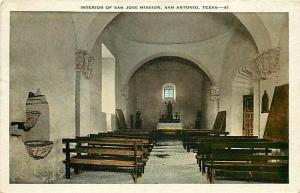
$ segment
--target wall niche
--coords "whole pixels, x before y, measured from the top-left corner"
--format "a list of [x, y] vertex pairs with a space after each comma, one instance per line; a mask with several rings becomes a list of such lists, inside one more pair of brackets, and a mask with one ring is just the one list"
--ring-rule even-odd
[[46, 99], [46, 96], [41, 94], [39, 87], [36, 92], [29, 92], [26, 102], [26, 118], [25, 122], [12, 122], [10, 126], [18, 126], [16, 127], [12, 127], [11, 132], [11, 136], [20, 136], [25, 145], [27, 151], [30, 157], [32, 157], [35, 159], [41, 159], [48, 155], [52, 148], [53, 144], [50, 140], [49, 120], [49, 105]]

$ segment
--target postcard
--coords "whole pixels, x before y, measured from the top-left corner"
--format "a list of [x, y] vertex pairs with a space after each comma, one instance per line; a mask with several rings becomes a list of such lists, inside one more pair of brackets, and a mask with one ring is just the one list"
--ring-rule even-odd
[[300, 45], [300, 1], [171, 1], [74, 1], [30, 1], [2, 0], [0, 16], [1, 21], [0, 112], [0, 184], [0, 193], [53, 191], [68, 192], [197, 192], [237, 192], [299, 192], [300, 171], [298, 118], [300, 103], [299, 55]]

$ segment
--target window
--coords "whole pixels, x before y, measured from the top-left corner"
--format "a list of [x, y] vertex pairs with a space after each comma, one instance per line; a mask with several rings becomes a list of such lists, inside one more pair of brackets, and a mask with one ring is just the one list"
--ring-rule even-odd
[[163, 101], [175, 101], [176, 95], [175, 85], [171, 83], [166, 83], [168, 84], [163, 85], [163, 89], [162, 91], [163, 95], [162, 98], [163, 96]]
[[174, 96], [174, 88], [169, 86], [167, 87], [165, 87], [164, 90], [164, 96], [165, 98], [169, 97], [173, 98]]

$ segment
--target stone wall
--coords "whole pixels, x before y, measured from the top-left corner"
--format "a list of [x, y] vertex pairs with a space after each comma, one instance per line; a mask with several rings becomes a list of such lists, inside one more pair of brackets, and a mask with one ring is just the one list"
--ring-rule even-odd
[[[203, 127], [209, 129], [213, 124], [216, 114], [216, 101], [211, 101], [208, 94], [211, 83], [204, 73], [199, 72], [199, 67], [214, 79], [213, 83], [221, 87], [220, 110], [227, 110], [227, 127], [231, 134], [240, 134], [242, 129], [241, 106], [242, 95], [256, 92], [262, 95], [264, 90], [267, 90], [271, 101], [275, 86], [288, 83], [288, 14], [281, 13], [285, 16], [273, 18], [271, 13], [265, 14], [259, 14], [271, 34], [273, 46], [281, 47], [280, 58], [280, 76], [260, 82], [260, 90], [252, 90], [252, 84], [242, 79], [242, 84], [235, 84], [240, 80], [236, 71], [239, 66], [248, 62], [257, 54], [257, 49], [250, 35], [233, 26], [225, 33], [212, 39], [193, 43], [177, 44], [150, 44], [135, 42], [115, 36], [110, 39], [99, 39], [87, 47], [93, 47], [92, 53], [96, 58], [96, 62], [93, 68], [93, 76], [91, 80], [86, 80], [81, 76], [80, 99], [81, 135], [107, 131], [106, 114], [102, 112], [103, 103], [102, 64], [101, 46], [103, 41], [108, 45], [113, 45], [118, 48], [113, 54], [116, 58], [115, 85], [108, 89], [116, 93], [110, 104], [123, 109], [129, 126], [129, 114], [135, 114], [138, 108], [142, 113], [143, 126], [150, 129], [155, 128], [160, 112], [164, 112], [165, 106], [162, 101], [162, 85], [169, 82], [175, 83], [177, 92], [177, 98], [173, 109], [180, 112], [185, 127], [193, 127], [197, 110], [201, 110], [203, 115]], [[63, 175], [63, 159], [61, 138], [75, 136], [75, 69], [74, 65], [76, 42], [75, 32], [80, 46], [86, 45], [84, 38], [85, 33], [100, 34], [106, 25], [116, 13], [106, 13], [106, 15], [97, 15], [97, 21], [99, 25], [89, 25], [96, 13], [83, 14], [39, 12], [11, 12], [10, 45], [10, 122], [24, 122], [27, 96], [29, 91], [35, 91], [38, 87], [46, 97], [49, 105], [49, 130], [50, 140], [54, 142], [53, 149], [47, 157], [41, 160], [34, 160], [27, 154], [23, 141], [16, 137], [10, 137], [10, 182], [15, 183], [44, 183], [51, 182]], [[134, 71], [148, 60], [161, 56], [180, 56], [188, 59], [196, 64], [197, 68], [187, 65], [185, 60], [165, 60], [161, 66], [169, 71], [161, 69], [155, 64], [145, 65], [134, 74], [127, 85], [128, 80]], [[268, 114], [261, 114], [256, 110], [257, 115], [260, 122], [260, 132], [263, 133]], [[259, 95], [259, 99], [255, 101], [255, 106], [258, 110], [257, 101], [261, 99]], [[76, 19], [74, 28], [72, 19]], [[126, 90], [128, 85], [128, 94]]]
[[[29, 91], [34, 91], [40, 87], [42, 94], [46, 96], [49, 107], [49, 118], [47, 124], [49, 128], [50, 141], [54, 143], [53, 148], [49, 155], [43, 159], [39, 160], [35, 160], [27, 155], [22, 139], [14, 137], [10, 137], [10, 180], [14, 183], [45, 183], [50, 182], [64, 175], [62, 161], [64, 158], [62, 151], [62, 146], [61, 139], [65, 137], [75, 137], [75, 53], [76, 43], [74, 27], [72, 24], [72, 13], [66, 13], [54, 14], [49, 12], [11, 12], [10, 42], [10, 122], [25, 122], [26, 99]], [[81, 77], [80, 98], [81, 134], [84, 135], [91, 133], [95, 133], [105, 130], [105, 116], [101, 111], [101, 43], [99, 48], [95, 47], [93, 52], [96, 58], [96, 62], [93, 68], [93, 77], [89, 81]], [[44, 127], [37, 122], [38, 127], [42, 129]], [[34, 138], [30, 138], [30, 140], [39, 140]]]
[[62, 147], [59, 142], [55, 143], [51, 151], [44, 159], [36, 160], [28, 155], [24, 144], [20, 137], [10, 137], [10, 141], [9, 166], [10, 167], [9, 171], [10, 183], [22, 183], [26, 184], [37, 183], [51, 183], [60, 178], [64, 176], [64, 166], [63, 161], [64, 157], [62, 153]]
[[[273, 76], [269, 79], [260, 81], [260, 100], [261, 100], [265, 90], [267, 91], [269, 98], [269, 105], [270, 107], [273, 96], [275, 87], [281, 85], [289, 83], [289, 29], [289, 24], [288, 15], [286, 14], [284, 18], [284, 21], [281, 26], [281, 30], [280, 37], [278, 42], [278, 46], [280, 49], [279, 62], [280, 68], [279, 73], [275, 76]], [[260, 111], [260, 136], [263, 136], [267, 120], [269, 113], [261, 113]]]
[[222, 74], [220, 80], [220, 111], [224, 110], [227, 112], [226, 117], [226, 125], [227, 131], [231, 132], [232, 135], [241, 135], [243, 127], [243, 95], [253, 94], [253, 84], [251, 78], [246, 77], [241, 75], [239, 71], [243, 65], [249, 64], [254, 57], [255, 57], [257, 53], [257, 49], [255, 43], [246, 28], [242, 27], [243, 28], [236, 28], [235, 32], [227, 46], [226, 53], [222, 70]]
[[165, 83], [174, 83], [176, 87], [176, 101], [173, 105], [173, 112], [179, 112], [182, 120], [183, 126], [189, 128], [194, 128], [194, 123], [197, 110], [202, 110], [202, 100], [203, 90], [202, 86], [204, 81], [208, 81], [204, 74], [200, 71], [198, 67], [194, 65], [189, 61], [174, 57], [162, 57], [146, 63], [132, 76], [129, 85], [129, 106], [130, 114], [134, 115], [137, 109], [141, 111], [141, 115], [143, 122], [143, 128], [151, 129], [155, 128], [161, 113], [165, 113], [166, 107], [162, 98], [162, 88]]

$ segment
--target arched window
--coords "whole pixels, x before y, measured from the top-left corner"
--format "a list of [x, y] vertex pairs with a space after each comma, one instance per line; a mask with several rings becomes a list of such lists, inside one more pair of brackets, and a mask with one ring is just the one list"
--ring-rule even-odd
[[176, 89], [175, 84], [171, 83], [166, 83], [168, 84], [164, 84], [162, 90], [162, 95], [163, 101], [175, 101], [176, 97]]

